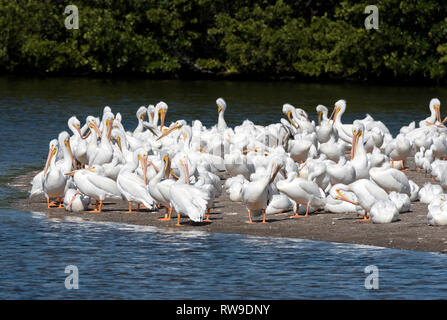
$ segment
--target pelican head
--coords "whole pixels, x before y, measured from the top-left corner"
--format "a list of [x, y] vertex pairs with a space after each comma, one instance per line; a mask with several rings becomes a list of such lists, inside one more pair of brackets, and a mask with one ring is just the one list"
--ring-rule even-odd
[[160, 125], [160, 131], [164, 132], [163, 131], [163, 128], [165, 120], [166, 115], [168, 110], [168, 106], [165, 102], [161, 101], [155, 106], [155, 109], [159, 114], [161, 120]]
[[335, 104], [334, 109], [330, 118], [328, 119], [331, 120], [332, 118], [333, 124], [336, 120], [337, 116], [341, 111], [342, 115], [345, 111], [346, 109], [346, 101], [342, 99], [343, 100], [338, 100]]
[[75, 159], [72, 152], [70, 144], [70, 136], [66, 131], [63, 131], [59, 134], [58, 138], [58, 142], [59, 146], [64, 146], [68, 152], [70, 156], [72, 162], [73, 170], [76, 166], [75, 163]]
[[58, 140], [56, 139], [54, 139], [50, 141], [49, 146], [49, 151], [46, 162], [43, 175], [45, 177], [47, 173], [48, 169], [52, 159], [56, 154], [58, 150]]
[[80, 122], [77, 118], [76, 116], [72, 116], [68, 121], [68, 126], [73, 133], [76, 132], [78, 132], [79, 135], [82, 139], [82, 135], [80, 130], [81, 126], [80, 127]]
[[155, 140], [157, 141], [165, 137], [174, 131], [182, 128], [184, 124], [186, 124], [187, 123], [183, 120], [179, 120], [166, 131]]
[[429, 107], [430, 107], [431, 115], [431, 117], [435, 119], [433, 122], [437, 121], [441, 122], [440, 111], [440, 101], [438, 98], [434, 98], [432, 99], [431, 99]]
[[112, 109], [108, 106], [105, 106], [103, 110], [103, 114], [110, 113], [112, 113]]
[[299, 108], [294, 109], [296, 110], [296, 114], [301, 117], [302, 117], [306, 120], [308, 120], [308, 116], [306, 112], [303, 109]]
[[124, 134], [121, 130], [114, 128], [113, 130], [112, 128], [111, 136], [116, 142], [121, 152], [122, 152], [123, 134]]
[[88, 116], [86, 119], [86, 121], [89, 127], [90, 131], [93, 130], [97, 133], [100, 138], [102, 135], [100, 131], [96, 120], [95, 117], [91, 116]]
[[103, 120], [105, 123], [107, 130], [107, 137], [109, 140], [110, 142], [111, 138], [111, 131], [113, 126], [114, 116], [111, 112], [104, 114], [103, 119]]
[[316, 108], [317, 113], [318, 111], [318, 124], [321, 125], [321, 122], [323, 118], [327, 118], [328, 110], [326, 106], [319, 104]]
[[290, 104], [287, 103], [283, 105], [282, 110], [283, 114], [287, 116], [291, 124], [296, 128], [297, 128], [297, 126], [293, 120], [292, 118], [295, 112], [295, 107]]
[[144, 121], [145, 119], [145, 117], [147, 113], [147, 108], [145, 106], [141, 106], [137, 111], [136, 114], [136, 118], [137, 116], [138, 121]]
[[354, 159], [355, 153], [356, 151], [359, 138], [363, 135], [364, 130], [364, 126], [363, 124], [359, 122], [355, 122], [353, 126], [352, 132], [353, 136], [352, 140], [351, 159]]
[[221, 112], [225, 112], [227, 106], [225, 100], [222, 98], [218, 98], [216, 101], [216, 103], [218, 107], [218, 113], [220, 114]]
[[149, 121], [153, 121], [155, 116], [155, 106], [151, 104], [147, 107], [147, 112], [149, 120]]

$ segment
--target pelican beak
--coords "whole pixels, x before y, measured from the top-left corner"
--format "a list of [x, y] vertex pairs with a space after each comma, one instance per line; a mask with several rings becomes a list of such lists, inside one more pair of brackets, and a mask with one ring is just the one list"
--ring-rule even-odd
[[77, 124], [77, 126], [75, 126], [75, 128], [79, 135], [82, 139], [86, 139], [83, 137], [82, 138], [82, 134], [80, 130], [80, 128]]
[[84, 137], [81, 136], [82, 139], [84, 140], [88, 138], [91, 133], [91, 131], [90, 129]]
[[122, 152], [121, 138], [118, 136], [116, 140], [118, 146], [121, 152]]
[[140, 116], [141, 121], [144, 121], [145, 119], [145, 113], [142, 113]]
[[323, 112], [319, 111], [321, 112], [318, 112], [318, 125], [321, 126], [322, 116]]
[[141, 164], [142, 169], [143, 173], [144, 180], [144, 184], [147, 185], [147, 157], [146, 155], [142, 156], [138, 155], [138, 158]]
[[157, 141], [165, 137], [171, 133], [172, 132], [176, 130], [181, 128], [182, 127], [181, 123], [180, 125], [176, 125], [166, 131], [155, 140]]
[[276, 176], [281, 169], [282, 169], [282, 165], [275, 166], [277, 165], [275, 164], [272, 166], [276, 167], [274, 173], [273, 173], [271, 178], [269, 182], [269, 184], [273, 183], [275, 178], [276, 178]]
[[435, 105], [434, 108], [436, 112], [436, 117], [439, 122], [441, 122], [440, 109], [439, 105]]
[[223, 109], [219, 104], [218, 109], [218, 113], [219, 115], [222, 111]]
[[69, 175], [73, 176], [75, 174], [77, 170], [73, 170], [73, 171], [66, 173], [63, 174], [65, 175]]
[[154, 112], [150, 112], [151, 119], [153, 120], [154, 118]]
[[342, 194], [339, 189], [336, 189], [336, 193], [339, 195], [339, 199], [353, 204], [356, 205], [357, 205], [359, 204], [349, 199]]
[[164, 124], [167, 111], [166, 109], [164, 110], [160, 109], [159, 111], [161, 114], [161, 118], [160, 131], [162, 131]]
[[102, 138], [102, 135], [96, 123], [94, 122], [89, 125], [91, 131], [91, 129], [94, 129], [100, 138]]
[[293, 111], [288, 111], [287, 114], [287, 116], [290, 122], [293, 126], [296, 130], [297, 128], [297, 126], [293, 120], [291, 116], [292, 112]]
[[358, 138], [362, 135], [362, 132], [360, 131], [356, 132], [354, 132], [352, 141], [351, 156], [351, 160], [353, 160], [355, 155], [356, 150], [358, 142]]
[[152, 161], [148, 160], [147, 166], [150, 167], [148, 166], [153, 166], [154, 170], [158, 173], [160, 171], [157, 167]]
[[337, 107], [333, 112], [330, 119], [333, 117], [332, 122], [333, 125], [335, 121], [338, 114], [340, 110], [340, 107]]
[[64, 142], [65, 145], [69, 152], [69, 153], [72, 160], [72, 164], [74, 170], [76, 167], [75, 163], [75, 159], [72, 152], [70, 144], [68, 139], [67, 138]]
[[113, 124], [113, 117], [110, 121], [109, 118], [106, 122], [107, 130], [107, 137], [110, 142], [111, 138], [111, 132]]
[[47, 173], [49, 166], [51, 162], [51, 160], [56, 153], [57, 153], [57, 149], [55, 147], [51, 147], [49, 151], [46, 163], [44, 170], [44, 172], [43, 176], [45, 177]]

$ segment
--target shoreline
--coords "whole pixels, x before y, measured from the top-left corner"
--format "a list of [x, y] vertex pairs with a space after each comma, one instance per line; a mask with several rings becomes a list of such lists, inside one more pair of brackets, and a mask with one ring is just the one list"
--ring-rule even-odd
[[[41, 197], [31, 200], [23, 197], [12, 204], [12, 208], [28, 212], [36, 211], [44, 213], [47, 218], [53, 218], [76, 217], [86, 221], [111, 222], [137, 225], [152, 226], [169, 231], [203, 231], [211, 233], [239, 234], [252, 236], [290, 238], [374, 246], [405, 250], [447, 253], [447, 228], [429, 226], [427, 220], [427, 205], [419, 202], [412, 202], [410, 212], [400, 214], [397, 222], [386, 224], [374, 224], [370, 222], [356, 222], [356, 214], [311, 213], [308, 218], [289, 219], [290, 212], [267, 215], [267, 224], [261, 224], [249, 225], [248, 216], [244, 204], [231, 202], [223, 189], [221, 197], [217, 198], [214, 207], [211, 211], [211, 222], [197, 223], [191, 223], [185, 218], [181, 219], [181, 227], [175, 227], [176, 217], [169, 221], [158, 221], [157, 218], [164, 216], [164, 208], [154, 211], [144, 210], [132, 213], [125, 213], [128, 209], [128, 203], [124, 201], [110, 201], [104, 202], [103, 213], [82, 212], [78, 213], [68, 212], [63, 209], [47, 209], [45, 199]], [[36, 171], [15, 177], [8, 185], [21, 191], [29, 191], [31, 187], [30, 182]], [[406, 172], [407, 176], [421, 187], [431, 179], [422, 173], [412, 170]], [[412, 161], [408, 163], [412, 168]], [[259, 217], [254, 221], [260, 221]]]

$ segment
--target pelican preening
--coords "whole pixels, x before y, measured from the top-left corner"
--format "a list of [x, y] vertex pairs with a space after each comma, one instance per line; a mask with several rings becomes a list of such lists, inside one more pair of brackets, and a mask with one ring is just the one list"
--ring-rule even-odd
[[[410, 211], [411, 202], [418, 200], [429, 205], [428, 221], [433, 225], [446, 225], [445, 207], [447, 183], [447, 130], [441, 117], [440, 101], [434, 97], [429, 104], [430, 116], [402, 127], [395, 138], [385, 125], [369, 115], [347, 124], [343, 118], [348, 104], [342, 99], [335, 102], [333, 111], [328, 117], [329, 109], [321, 104], [316, 107], [317, 117], [315, 121], [311, 120], [307, 112], [288, 103], [284, 104], [281, 110], [285, 117], [281, 121], [263, 127], [247, 120], [232, 128], [224, 121], [228, 103], [220, 97], [216, 100], [217, 110], [217, 124], [208, 129], [197, 119], [190, 124], [182, 119], [169, 123], [167, 119], [168, 105], [163, 101], [138, 108], [136, 112], [137, 126], [132, 130], [125, 130], [120, 112], [115, 114], [107, 105], [100, 117], [88, 115], [84, 124], [74, 115], [67, 122], [70, 134], [64, 131], [50, 141], [47, 159], [44, 168], [32, 179], [31, 198], [43, 195], [46, 199], [48, 208], [64, 208], [69, 211], [86, 211], [90, 202], [95, 202], [94, 212], [102, 212], [105, 200], [127, 200], [129, 213], [134, 212], [132, 205], [136, 202], [138, 212], [143, 208], [154, 212], [163, 205], [165, 212], [159, 221], [169, 221], [174, 213], [177, 217], [177, 226], [181, 225], [181, 217], [186, 217], [195, 222], [213, 222], [211, 215], [215, 200], [225, 190], [230, 200], [245, 205], [248, 212], [248, 223], [255, 224], [253, 218], [262, 214], [262, 224], [267, 223], [266, 215], [292, 211], [291, 218], [308, 217], [315, 212], [326, 212], [363, 214], [361, 221], [384, 223], [397, 221], [399, 213]], [[439, 185], [427, 184], [422, 188], [407, 178], [405, 160], [413, 155], [417, 168], [432, 176]], [[223, 176], [228, 176], [223, 184]]]

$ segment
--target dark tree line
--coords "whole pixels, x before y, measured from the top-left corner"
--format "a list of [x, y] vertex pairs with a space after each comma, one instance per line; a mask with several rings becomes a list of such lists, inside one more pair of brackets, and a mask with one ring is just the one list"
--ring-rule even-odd
[[[0, 0], [0, 73], [58, 74], [81, 75], [85, 74], [138, 75], [157, 77], [210, 76], [216, 77], [235, 76], [254, 78], [274, 78], [289, 77], [323, 79], [351, 79], [355, 80], [394, 79], [400, 81], [430, 80], [443, 83], [447, 77], [447, 2], [435, 0], [380, 0], [376, 1], [290, 0], [233, 0], [75, 0], [69, 2], [60, 0]], [[364, 26], [364, 8], [370, 4], [378, 5], [380, 16], [379, 30], [367, 30]], [[79, 30], [67, 30], [64, 26], [64, 7], [74, 3], [79, 9]]]

